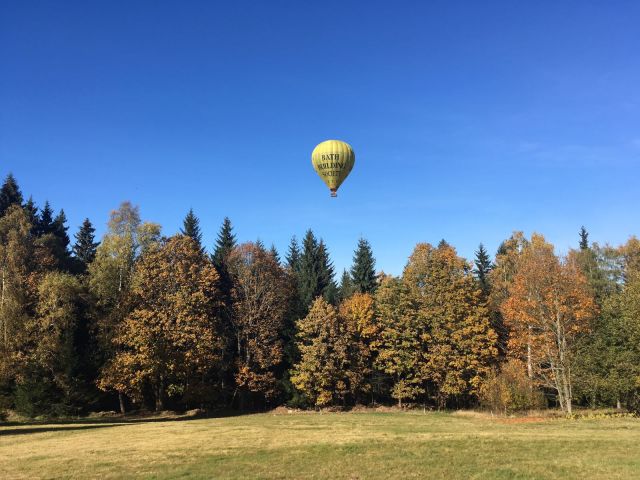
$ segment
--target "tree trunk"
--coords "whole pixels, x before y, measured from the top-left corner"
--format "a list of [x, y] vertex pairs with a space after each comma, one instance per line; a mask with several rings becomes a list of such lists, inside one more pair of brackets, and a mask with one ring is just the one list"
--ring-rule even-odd
[[[530, 334], [529, 333], [529, 338], [527, 341], [527, 372], [529, 379], [533, 379], [532, 351], [530, 338]], [[532, 328], [530, 325], [528, 328], [530, 333]]]
[[121, 392], [118, 392], [118, 394], [120, 409], [122, 415], [125, 415], [126, 413], [125, 405], [124, 396]]
[[6, 346], [7, 342], [7, 320], [4, 314], [5, 292], [5, 270], [3, 267], [2, 274], [2, 278], [0, 296], [0, 312], [2, 324], [3, 334], [3, 345]]
[[618, 411], [622, 409], [621, 402], [619, 398], [618, 398], [616, 402], [616, 410], [618, 410]]
[[164, 398], [164, 384], [162, 376], [161, 376], [158, 382], [156, 390], [156, 411], [161, 411], [165, 409]]

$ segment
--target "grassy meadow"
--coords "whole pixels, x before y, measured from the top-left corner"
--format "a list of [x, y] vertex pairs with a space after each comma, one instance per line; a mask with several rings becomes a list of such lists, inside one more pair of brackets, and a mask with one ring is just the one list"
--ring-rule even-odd
[[288, 413], [284, 412], [210, 418], [177, 417], [88, 419], [69, 422], [0, 425], [0, 478], [144, 478], [148, 479], [187, 478], [243, 479], [248, 478], [282, 479], [289, 478], [348, 479], [425, 478], [434, 479], [619, 479], [640, 478], [640, 420], [632, 418], [558, 419], [536, 417], [514, 418], [497, 418], [475, 413], [368, 412], [364, 413]]

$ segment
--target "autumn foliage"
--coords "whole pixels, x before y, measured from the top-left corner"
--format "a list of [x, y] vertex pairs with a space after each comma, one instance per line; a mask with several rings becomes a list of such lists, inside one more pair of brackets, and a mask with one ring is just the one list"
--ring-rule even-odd
[[163, 238], [160, 225], [142, 220], [138, 207], [126, 201], [112, 212], [101, 242], [94, 240], [92, 223], [85, 219], [71, 249], [63, 211], [56, 215], [49, 203], [39, 210], [31, 200], [25, 202], [13, 178], [5, 181], [0, 198], [0, 409], [16, 409], [27, 415], [67, 415], [73, 412], [99, 410], [212, 408], [263, 409], [281, 404], [311, 408], [388, 404], [433, 408], [484, 407], [504, 413], [549, 405], [571, 413], [574, 404], [640, 409], [640, 242], [634, 237], [620, 247], [590, 243], [586, 229], [581, 229], [579, 248], [560, 256], [541, 235], [515, 232], [500, 245], [493, 261], [483, 244], [477, 251], [474, 264], [461, 257], [449, 243], [417, 243], [400, 276], [376, 273], [373, 249], [365, 238], [358, 241], [351, 269], [345, 268], [338, 288], [327, 244], [308, 230], [300, 246], [294, 238], [282, 260], [275, 247], [268, 249], [259, 241], [237, 244], [231, 220], [225, 218], [213, 252], [207, 254], [198, 218], [192, 209], [184, 220], [182, 234]]

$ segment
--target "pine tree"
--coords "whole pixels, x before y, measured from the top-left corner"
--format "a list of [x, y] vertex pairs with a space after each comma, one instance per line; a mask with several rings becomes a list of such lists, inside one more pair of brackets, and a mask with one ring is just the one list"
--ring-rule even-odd
[[72, 250], [75, 257], [80, 263], [81, 269], [82, 272], [86, 271], [87, 266], [92, 262], [95, 257], [99, 242], [95, 242], [95, 229], [89, 219], [85, 218], [79, 230], [75, 235], [76, 242], [75, 243]]
[[344, 268], [343, 272], [338, 289], [338, 301], [342, 302], [350, 297], [355, 291], [354, 285], [351, 276], [348, 271]]
[[231, 222], [229, 218], [225, 217], [218, 236], [212, 257], [212, 261], [220, 277], [220, 284], [219, 286], [221, 295], [226, 306], [230, 308], [231, 302], [230, 302], [232, 286], [232, 281], [228, 271], [227, 260], [236, 245], [236, 240]]
[[236, 240], [231, 222], [229, 218], [225, 217], [216, 241], [214, 252], [212, 256], [215, 268], [221, 267], [228, 256], [236, 245]]
[[492, 263], [488, 254], [483, 244], [481, 242], [475, 254], [475, 259], [474, 261], [475, 267], [473, 271], [484, 295], [488, 299], [489, 289], [489, 278], [488, 276], [492, 268]]
[[199, 223], [199, 219], [194, 213], [193, 209], [191, 208], [185, 217], [183, 221], [183, 227], [180, 234], [191, 237], [197, 244], [200, 249], [204, 250], [202, 246], [202, 235]]
[[333, 305], [337, 305], [338, 289], [334, 279], [334, 268], [332, 262], [330, 261], [329, 254], [323, 240], [318, 243], [317, 257], [319, 277], [319, 282], [318, 286], [322, 295], [327, 301]]
[[272, 244], [270, 249], [269, 252], [272, 257], [276, 262], [279, 266], [281, 263], [281, 261], [280, 256], [275, 245], [273, 244]]
[[11, 205], [22, 205], [23, 197], [18, 185], [13, 175], [10, 172], [7, 176], [0, 190], [0, 217], [3, 216]]
[[36, 236], [37, 232], [39, 219], [38, 213], [38, 209], [31, 195], [28, 200], [24, 205], [24, 209], [32, 226], [31, 229], [32, 235]]
[[227, 341], [224, 351], [223, 368], [221, 376], [226, 384], [232, 385], [235, 380], [234, 378], [233, 365], [235, 361], [237, 350], [232, 344], [234, 336], [233, 315], [233, 279], [228, 265], [229, 258], [236, 247], [236, 240], [231, 222], [229, 218], [225, 217], [219, 232], [211, 259], [219, 278], [218, 283], [218, 289], [220, 293], [221, 305], [221, 317], [223, 336]]
[[55, 236], [59, 239], [60, 245], [65, 252], [68, 252], [68, 247], [70, 243], [70, 239], [68, 235], [68, 231], [67, 220], [65, 212], [61, 209], [59, 213], [55, 218], [53, 222], [53, 232]]
[[375, 259], [369, 242], [365, 238], [360, 238], [358, 242], [357, 248], [354, 253], [353, 261], [353, 265], [351, 269], [351, 276], [354, 288], [356, 292], [373, 294], [377, 286], [377, 282], [375, 270]]
[[68, 229], [66, 216], [62, 208], [53, 221], [52, 226], [53, 231], [51, 232], [55, 240], [51, 245], [51, 251], [57, 260], [59, 268], [66, 270], [71, 269], [71, 256], [69, 251], [70, 239], [67, 233]]
[[285, 260], [286, 260], [286, 264], [292, 272], [298, 272], [300, 267], [300, 262], [301, 254], [299, 246], [297, 240], [295, 236], [293, 236], [290, 242]]
[[582, 226], [580, 232], [580, 239], [579, 246], [581, 250], [585, 250], [589, 248], [588, 233], [584, 226]]
[[318, 263], [317, 255], [318, 251], [318, 243], [312, 231], [308, 230], [305, 235], [302, 246], [302, 252], [300, 256], [298, 273], [299, 291], [302, 303], [306, 310], [316, 298], [322, 294], [322, 290], [320, 285]]
[[54, 233], [55, 227], [54, 228], [53, 211], [49, 202], [45, 201], [44, 207], [42, 208], [38, 219], [37, 232], [37, 236], [42, 236], [50, 233]]

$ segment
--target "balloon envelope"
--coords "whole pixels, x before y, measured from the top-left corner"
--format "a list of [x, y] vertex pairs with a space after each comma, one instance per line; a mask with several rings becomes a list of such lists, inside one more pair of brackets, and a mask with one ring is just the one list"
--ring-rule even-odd
[[312, 164], [315, 171], [329, 188], [333, 197], [337, 196], [337, 190], [352, 170], [355, 162], [355, 155], [350, 145], [344, 142], [337, 140], [327, 140], [317, 145], [312, 152]]

